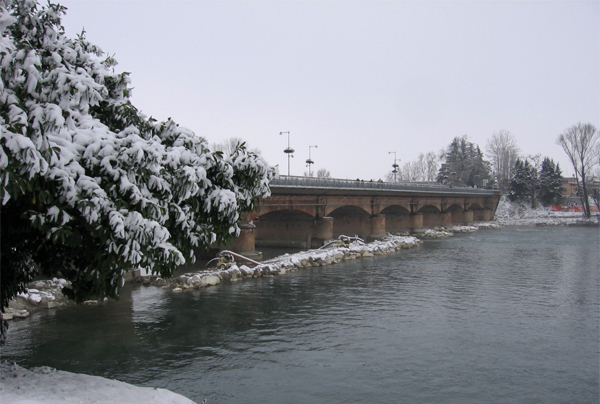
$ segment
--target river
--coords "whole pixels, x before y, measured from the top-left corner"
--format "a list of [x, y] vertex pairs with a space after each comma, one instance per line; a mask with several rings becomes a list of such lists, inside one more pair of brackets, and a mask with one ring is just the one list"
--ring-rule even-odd
[[176, 294], [158, 287], [128, 286], [121, 300], [100, 305], [71, 307], [36, 313], [26, 320], [12, 322], [2, 357], [26, 367], [48, 365], [62, 370], [94, 374], [139, 385], [165, 387], [200, 403], [206, 396], [208, 404], [225, 403], [534, 403], [598, 404], [600, 355], [599, 316], [599, 233], [597, 227], [516, 227], [457, 235], [447, 239], [431, 240], [414, 249], [290, 273], [271, 278], [259, 278]]

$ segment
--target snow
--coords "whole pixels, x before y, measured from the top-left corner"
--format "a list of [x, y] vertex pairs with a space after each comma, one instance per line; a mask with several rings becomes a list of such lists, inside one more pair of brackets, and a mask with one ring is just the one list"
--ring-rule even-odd
[[[130, 78], [125, 74], [117, 74], [110, 68], [117, 62], [83, 37], [69, 39], [60, 29], [61, 12], [27, 1], [18, 6], [11, 2], [0, 7], [0, 27], [12, 27], [0, 40], [0, 63], [3, 68], [0, 83], [0, 100], [6, 107], [7, 113], [0, 117], [0, 201], [5, 206], [21, 198], [35, 201], [37, 209], [26, 216], [36, 230], [49, 235], [54, 243], [68, 245], [74, 236], [72, 230], [83, 231], [105, 249], [114, 263], [106, 272], [117, 273], [120, 266], [164, 267], [173, 269], [193, 260], [192, 251], [225, 237], [226, 233], [238, 235], [239, 212], [251, 210], [255, 197], [269, 197], [270, 168], [264, 159], [244, 149], [226, 158], [212, 152], [205, 139], [171, 121], [158, 122], [141, 113], [128, 103]], [[100, 265], [96, 262], [90, 262], [81, 269], [88, 277]], [[36, 198], [32, 184], [38, 186], [53, 198]], [[109, 223], [101, 232], [91, 231], [101, 223]], [[99, 109], [91, 109], [102, 102], [106, 105]]]
[[154, 404], [194, 404], [194, 402], [183, 396], [162, 388], [140, 387], [114, 380], [110, 380], [106, 378], [62, 371], [47, 367], [40, 367], [27, 370], [15, 364], [5, 363], [0, 364], [0, 395], [3, 403], [20, 404], [48, 404], [105, 403]]
[[592, 216], [589, 220], [579, 212], [553, 212], [550, 207], [539, 206], [536, 208], [532, 208], [527, 203], [517, 202], [511, 203], [506, 197], [502, 197], [496, 211], [494, 223], [504, 226], [533, 226], [556, 225], [569, 225], [598, 223], [600, 219], [598, 213], [592, 212]]

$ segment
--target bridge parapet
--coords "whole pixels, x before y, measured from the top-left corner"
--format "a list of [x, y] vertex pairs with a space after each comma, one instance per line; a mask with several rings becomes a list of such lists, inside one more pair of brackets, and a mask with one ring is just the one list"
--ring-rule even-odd
[[284, 176], [283, 175], [270, 181], [271, 188], [294, 188], [356, 190], [379, 191], [393, 191], [444, 194], [487, 195], [500, 195], [500, 190], [467, 187], [455, 187], [434, 183], [398, 182], [394, 183], [379, 181], [370, 181], [317, 177]]

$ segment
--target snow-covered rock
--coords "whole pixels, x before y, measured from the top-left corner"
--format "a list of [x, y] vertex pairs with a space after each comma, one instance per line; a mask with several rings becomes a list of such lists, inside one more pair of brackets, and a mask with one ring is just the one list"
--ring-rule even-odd
[[[11, 318], [22, 318], [27, 316], [32, 310], [46, 309], [50, 309], [75, 303], [66, 298], [62, 292], [63, 287], [67, 287], [71, 284], [63, 279], [54, 278], [51, 280], [42, 280], [34, 281], [28, 284], [26, 292], [19, 293], [14, 300], [10, 301], [5, 313], [11, 313]], [[27, 313], [27, 315], [19, 315], [23, 312]]]
[[427, 238], [439, 238], [450, 237], [454, 235], [454, 233], [447, 231], [442, 230], [426, 229], [421, 235], [422, 237]]
[[221, 279], [216, 275], [209, 275], [202, 277], [202, 279], [205, 283], [206, 281], [207, 286], [214, 286], [220, 283], [221, 283]]

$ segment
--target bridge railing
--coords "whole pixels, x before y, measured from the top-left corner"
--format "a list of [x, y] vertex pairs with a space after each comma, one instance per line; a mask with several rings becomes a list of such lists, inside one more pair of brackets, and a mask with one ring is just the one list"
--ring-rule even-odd
[[413, 191], [447, 193], [481, 194], [490, 195], [500, 192], [496, 190], [468, 187], [455, 187], [434, 183], [400, 182], [393, 183], [380, 181], [371, 181], [315, 177], [289, 176], [281, 175], [276, 178], [272, 179], [270, 183], [271, 186], [308, 188], [351, 189], [373, 189], [382, 190]]

